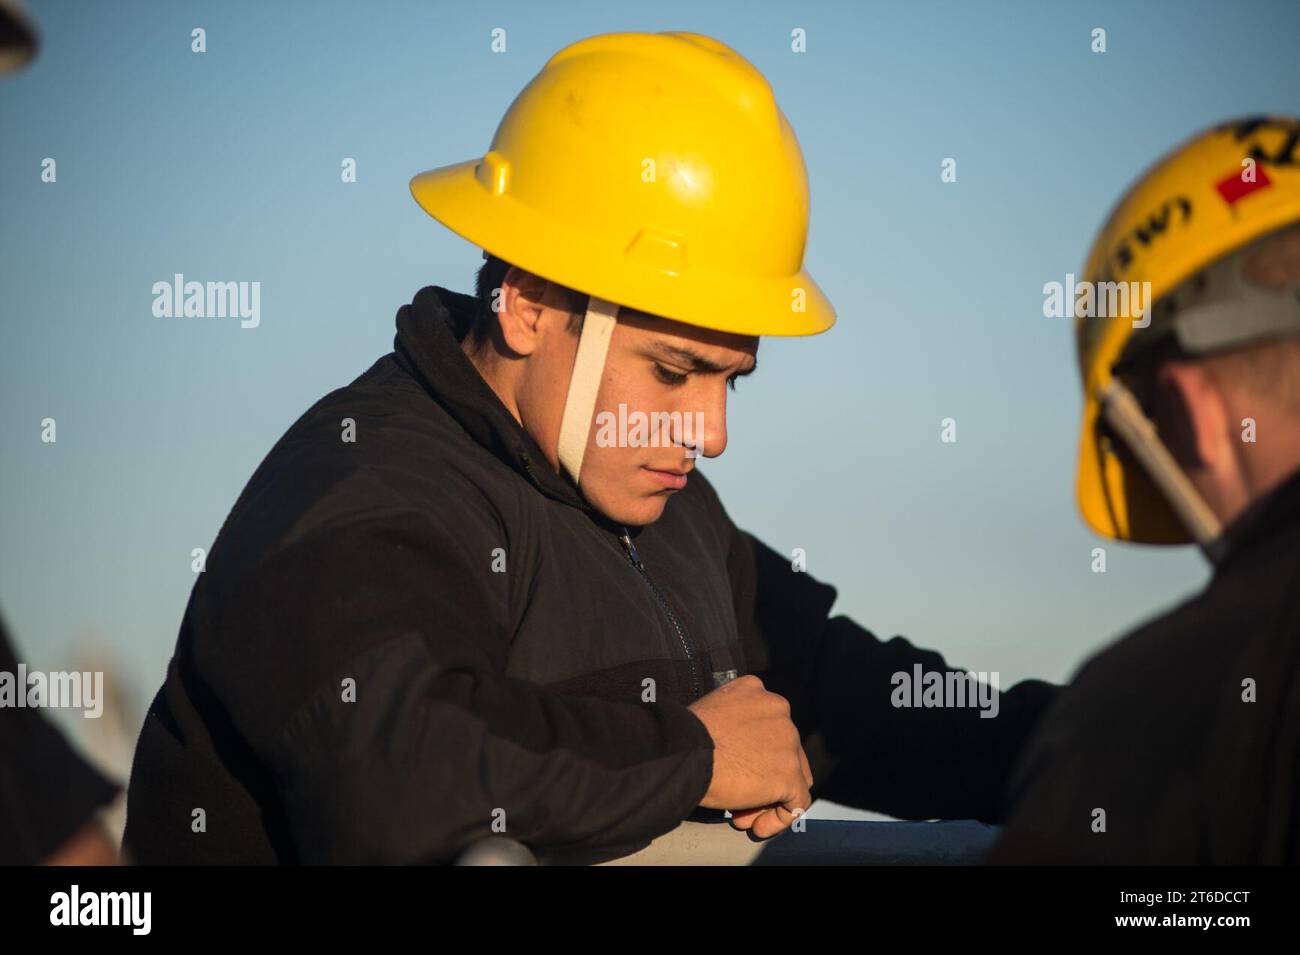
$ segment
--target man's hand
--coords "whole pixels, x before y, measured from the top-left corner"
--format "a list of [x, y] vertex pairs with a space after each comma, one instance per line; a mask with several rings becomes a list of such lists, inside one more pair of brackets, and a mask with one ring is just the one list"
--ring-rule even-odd
[[780, 832], [789, 827], [802, 812], [793, 812], [780, 803], [775, 805], [733, 812], [730, 821], [734, 828], [751, 831], [756, 837], [765, 839]]
[[793, 823], [797, 811], [806, 811], [810, 806], [813, 778], [797, 729], [791, 721], [789, 704], [782, 696], [766, 691], [760, 679], [748, 674], [730, 682], [697, 700], [689, 708], [705, 725], [714, 741], [713, 777], [700, 806], [731, 810], [735, 827], [749, 830], [760, 839], [775, 835]]

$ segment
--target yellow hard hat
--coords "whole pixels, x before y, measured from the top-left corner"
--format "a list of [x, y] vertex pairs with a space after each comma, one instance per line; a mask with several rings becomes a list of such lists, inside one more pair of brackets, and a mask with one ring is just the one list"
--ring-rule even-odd
[[809, 214], [809, 190], [801, 149], [766, 80], [752, 64], [720, 41], [691, 32], [605, 34], [583, 39], [557, 52], [510, 105], [485, 156], [421, 173], [411, 181], [412, 196], [435, 219], [489, 253], [547, 279], [622, 306], [706, 328], [748, 335], [809, 335], [828, 329], [836, 317], [829, 301], [803, 266]]
[[1108, 424], [1106, 402], [1118, 393], [1131, 398], [1117, 386], [1112, 370], [1123, 355], [1135, 346], [1137, 337], [1156, 333], [1149, 316], [1161, 298], [1219, 259], [1262, 236], [1300, 220], [1300, 119], [1293, 117], [1255, 117], [1232, 121], [1202, 132], [1160, 160], [1122, 198], [1095, 239], [1082, 276], [1095, 289], [1102, 283], [1126, 283], [1133, 293], [1112, 298], [1120, 306], [1104, 317], [1091, 317], [1076, 309], [1075, 330], [1084, 388], [1084, 403], [1076, 488], [1078, 504], [1086, 523], [1097, 533], [1113, 539], [1152, 543], [1184, 543], [1190, 540], [1186, 513], [1181, 518], [1134, 453], [1135, 440], [1121, 441]]

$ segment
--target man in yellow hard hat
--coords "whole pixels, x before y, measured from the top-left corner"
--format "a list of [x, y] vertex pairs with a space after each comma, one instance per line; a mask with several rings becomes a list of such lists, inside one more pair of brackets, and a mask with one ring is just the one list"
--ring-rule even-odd
[[[689, 818], [723, 818], [764, 837], [790, 827], [816, 794], [910, 818], [997, 818], [1008, 771], [1054, 688], [1032, 680], [1002, 693], [898, 638], [884, 643], [846, 618], [829, 616], [836, 592], [734, 525], [696, 464], [725, 450], [728, 386], [754, 370], [759, 335], [813, 335], [835, 321], [830, 302], [803, 267], [810, 198], [800, 146], [760, 72], [726, 45], [693, 33], [591, 36], [558, 52], [513, 102], [484, 156], [416, 176], [410, 188], [424, 210], [486, 252], [477, 297], [429, 286], [398, 312], [395, 352], [305, 413], [267, 457], [235, 505], [194, 588], [167, 678], [147, 716], [131, 777], [126, 843], [141, 862], [448, 862], [484, 838], [503, 835], [536, 850], [616, 850], [645, 843]], [[941, 705], [944, 682], [969, 704]]]
[[[1134, 632], [1089, 662], [1045, 717], [1014, 782], [1016, 811], [994, 858], [1004, 862], [1219, 863], [1300, 863], [1300, 410], [1300, 118], [1275, 116], [1240, 119], [1203, 132], [1161, 160], [1122, 199], [1092, 246], [1075, 320], [1085, 395], [1077, 488], [1080, 510], [1091, 529], [1110, 539], [1151, 543], [1198, 542], [1213, 564], [1213, 579], [1201, 594]], [[1119, 282], [1129, 290], [1128, 306], [1114, 292]], [[1121, 302], [1119, 309], [1100, 308], [1103, 299]]]

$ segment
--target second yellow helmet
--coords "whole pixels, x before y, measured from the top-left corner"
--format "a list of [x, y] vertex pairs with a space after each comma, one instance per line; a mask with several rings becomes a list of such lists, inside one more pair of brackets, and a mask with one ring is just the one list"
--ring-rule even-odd
[[1076, 488], [1080, 511], [1091, 529], [1110, 538], [1150, 543], [1182, 543], [1192, 537], [1145, 469], [1106, 424], [1105, 407], [1116, 363], [1144, 337], [1160, 332], [1150, 321], [1151, 312], [1170, 291], [1217, 261], [1253, 241], [1300, 220], [1300, 117], [1244, 117], [1201, 132], [1155, 164], [1122, 198], [1095, 239], [1085, 265], [1084, 279], [1090, 289], [1122, 282], [1135, 292], [1118, 298], [1122, 306], [1103, 315], [1076, 314], [1076, 336], [1084, 388], [1084, 403]]

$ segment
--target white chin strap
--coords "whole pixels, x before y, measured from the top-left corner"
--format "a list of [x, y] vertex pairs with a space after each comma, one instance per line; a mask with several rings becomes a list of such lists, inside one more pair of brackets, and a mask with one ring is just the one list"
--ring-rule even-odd
[[612, 334], [617, 321], [618, 306], [612, 302], [591, 296], [583, 325], [562, 418], [558, 446], [559, 463], [577, 485], [579, 480], [598, 391]]
[[1205, 552], [1213, 559], [1216, 541], [1223, 532], [1222, 524], [1160, 439], [1153, 424], [1146, 416], [1134, 395], [1119, 382], [1112, 380], [1102, 395], [1102, 409], [1108, 422], [1126, 443], [1166, 498], [1177, 515]]

